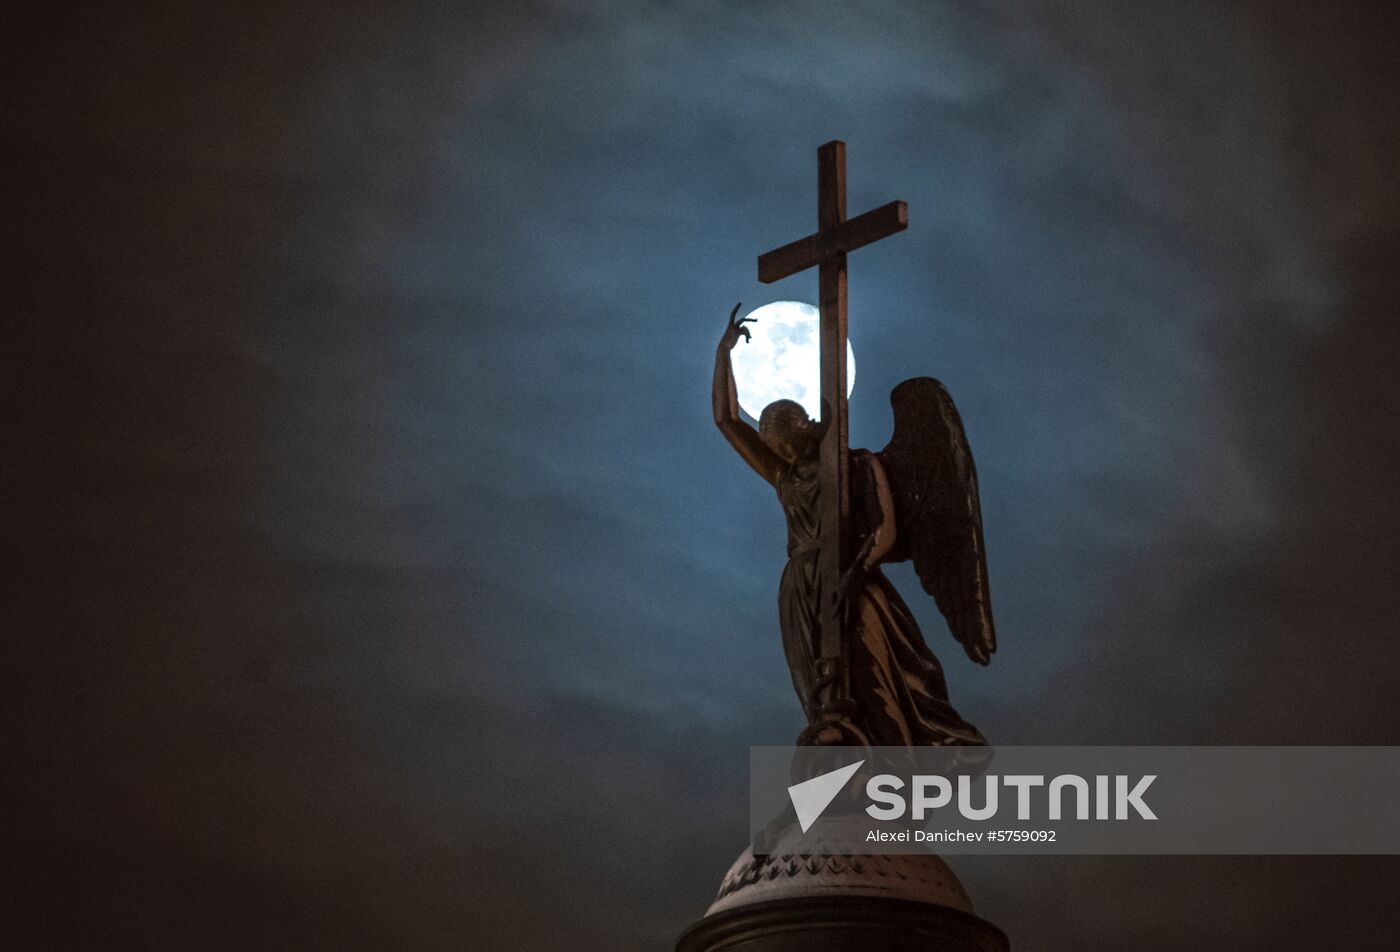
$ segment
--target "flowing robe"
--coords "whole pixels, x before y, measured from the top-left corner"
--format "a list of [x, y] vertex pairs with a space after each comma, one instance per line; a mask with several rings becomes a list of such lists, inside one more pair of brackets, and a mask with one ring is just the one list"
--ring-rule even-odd
[[[874, 746], [979, 745], [987, 743], [978, 730], [961, 718], [950, 703], [942, 667], [926, 645], [915, 620], [895, 588], [875, 566], [866, 573], [858, 592], [851, 592], [853, 603], [845, 660], [850, 672], [850, 690], [857, 707], [855, 722]], [[800, 459], [782, 468], [775, 487], [785, 513], [788, 531], [788, 558], [779, 587], [779, 615], [784, 651], [796, 689], [810, 723], [817, 716], [817, 700], [812, 694], [820, 642], [819, 608], [824, 598], [820, 571], [819, 462], [815, 459]], [[871, 465], [864, 453], [852, 455], [852, 507], [858, 525], [872, 527], [881, 520], [870, 479], [854, 479], [856, 467]]]

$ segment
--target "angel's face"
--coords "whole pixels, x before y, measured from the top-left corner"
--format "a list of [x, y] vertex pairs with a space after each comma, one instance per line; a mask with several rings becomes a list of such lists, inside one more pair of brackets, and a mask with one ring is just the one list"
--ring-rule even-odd
[[778, 400], [765, 408], [760, 417], [760, 434], [766, 445], [785, 462], [790, 463], [807, 456], [816, 454], [820, 443], [821, 425], [810, 419], [801, 405], [792, 400]]

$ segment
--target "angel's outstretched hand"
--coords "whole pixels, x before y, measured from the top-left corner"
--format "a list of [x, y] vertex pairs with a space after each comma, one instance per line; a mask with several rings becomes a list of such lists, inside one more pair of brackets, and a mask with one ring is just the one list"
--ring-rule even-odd
[[741, 303], [737, 303], [732, 311], [720, 343], [720, 348], [727, 351], [732, 350], [741, 335], [748, 342], [751, 338], [751, 333], [743, 324], [756, 321], [751, 317], [737, 318], [738, 313]]

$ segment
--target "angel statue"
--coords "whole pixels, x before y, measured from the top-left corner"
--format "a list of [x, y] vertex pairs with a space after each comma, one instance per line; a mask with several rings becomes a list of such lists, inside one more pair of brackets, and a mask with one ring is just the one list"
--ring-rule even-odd
[[740, 456], [775, 489], [786, 517], [788, 560], [779, 585], [779, 616], [784, 654], [810, 727], [799, 743], [847, 743], [816, 728], [828, 721], [820, 690], [830, 681], [820, 664], [819, 623], [824, 598], [836, 599], [846, 613], [843, 662], [852, 732], [871, 746], [984, 745], [986, 739], [951, 706], [941, 665], [929, 649], [908, 607], [880, 569], [881, 563], [912, 560], [923, 587], [935, 600], [951, 631], [973, 661], [986, 666], [996, 646], [984, 553], [977, 479], [967, 439], [951, 397], [939, 381], [925, 376], [906, 380], [893, 390], [894, 432], [882, 451], [853, 450], [850, 459], [850, 527], [862, 545], [836, 593], [821, 592], [819, 503], [821, 492], [819, 448], [825, 428], [793, 400], [777, 400], [762, 410], [757, 431], [741, 419], [730, 353], [740, 339], [750, 336], [736, 304], [717, 349], [712, 396], [715, 423]]

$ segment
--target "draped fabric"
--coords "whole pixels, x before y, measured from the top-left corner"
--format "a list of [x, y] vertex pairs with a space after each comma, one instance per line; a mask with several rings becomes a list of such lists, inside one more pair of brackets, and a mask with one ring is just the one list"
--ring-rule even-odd
[[[876, 567], [867, 574], [856, 599], [848, 648], [851, 692], [858, 708], [857, 724], [875, 746], [948, 745], [979, 745], [987, 743], [977, 729], [962, 719], [950, 703], [941, 666], [926, 645], [915, 620], [895, 588]], [[805, 458], [785, 467], [777, 480], [777, 492], [787, 519], [789, 557], [779, 586], [779, 615], [784, 650], [795, 687], [810, 722], [817, 712], [811, 696], [819, 653], [819, 607], [824, 596], [819, 569], [819, 463]], [[852, 499], [852, 509], [868, 509], [873, 500]], [[853, 491], [866, 482], [853, 480]]]

